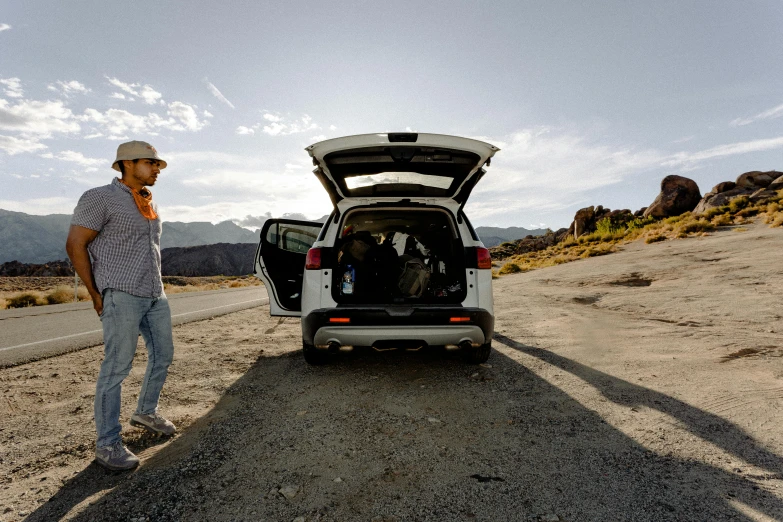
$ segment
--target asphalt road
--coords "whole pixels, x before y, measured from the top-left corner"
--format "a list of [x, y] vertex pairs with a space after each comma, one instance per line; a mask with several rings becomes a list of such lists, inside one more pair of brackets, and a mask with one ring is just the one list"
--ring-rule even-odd
[[[20, 309], [0, 310], [0, 367], [5, 367], [102, 344], [102, 334], [101, 323], [90, 302], [82, 302]], [[169, 296], [173, 325], [205, 319], [263, 305], [268, 302], [266, 290], [263, 286], [254, 287], [174, 294]]]

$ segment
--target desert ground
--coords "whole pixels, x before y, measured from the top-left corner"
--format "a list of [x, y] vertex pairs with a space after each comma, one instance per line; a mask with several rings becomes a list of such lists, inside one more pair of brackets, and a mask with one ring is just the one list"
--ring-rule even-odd
[[[625, 245], [619, 253], [495, 279], [496, 329], [491, 359], [481, 366], [466, 366], [454, 352], [355, 352], [344, 354], [327, 367], [309, 367], [301, 357], [299, 320], [270, 318], [268, 306], [175, 327], [176, 354], [160, 409], [180, 427], [172, 439], [157, 439], [127, 425], [122, 437], [143, 462], [135, 472], [110, 473], [92, 463], [94, 444], [92, 404], [101, 346], [0, 371], [0, 521], [99, 520], [431, 521], [783, 520], [783, 502], [783, 231], [759, 223], [741, 228], [725, 227], [704, 237]], [[136, 363], [123, 391], [123, 420], [132, 414], [146, 360], [141, 343]]]

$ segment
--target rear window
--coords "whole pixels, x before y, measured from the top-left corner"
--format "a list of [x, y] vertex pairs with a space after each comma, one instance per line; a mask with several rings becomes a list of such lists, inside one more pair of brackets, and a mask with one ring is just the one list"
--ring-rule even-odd
[[353, 197], [378, 196], [412, 196], [445, 197], [452, 196], [471, 172], [478, 167], [480, 157], [476, 154], [466, 151], [414, 146], [410, 147], [373, 147], [332, 153], [325, 156], [328, 169], [343, 193]]
[[453, 178], [442, 176], [430, 175], [414, 172], [385, 172], [383, 173], [352, 176], [345, 179], [346, 186], [350, 190], [373, 185], [390, 184], [413, 184], [443, 189], [447, 189], [453, 181]]

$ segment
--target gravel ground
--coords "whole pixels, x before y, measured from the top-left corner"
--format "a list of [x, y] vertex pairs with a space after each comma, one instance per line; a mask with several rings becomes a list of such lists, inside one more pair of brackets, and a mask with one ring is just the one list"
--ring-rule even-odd
[[[453, 352], [349, 352], [326, 367], [308, 367], [301, 358], [299, 320], [270, 318], [266, 306], [175, 328], [177, 353], [160, 407], [181, 429], [174, 439], [156, 439], [128, 426], [122, 436], [143, 462], [133, 473], [108, 473], [93, 463], [92, 392], [101, 352], [91, 349], [0, 371], [5, 413], [0, 420], [0, 520], [127, 520], [404, 521], [783, 520], [783, 380], [780, 302], [783, 280], [778, 260], [783, 233], [758, 227], [742, 235], [729, 232], [695, 240], [632, 246], [622, 253], [495, 280], [497, 320], [493, 354], [486, 365], [468, 367]], [[142, 349], [124, 391], [123, 415], [131, 415], [146, 360]]]

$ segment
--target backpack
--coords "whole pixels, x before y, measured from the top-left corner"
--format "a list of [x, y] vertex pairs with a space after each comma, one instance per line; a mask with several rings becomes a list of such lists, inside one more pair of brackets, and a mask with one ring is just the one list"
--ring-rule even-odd
[[398, 289], [405, 297], [421, 297], [429, 284], [430, 272], [426, 265], [420, 259], [407, 256], [400, 256], [404, 263], [402, 273], [399, 278], [398, 283]]

